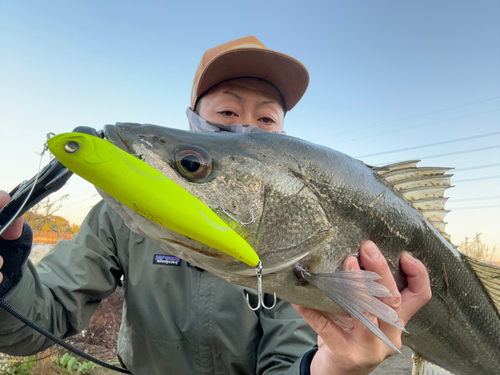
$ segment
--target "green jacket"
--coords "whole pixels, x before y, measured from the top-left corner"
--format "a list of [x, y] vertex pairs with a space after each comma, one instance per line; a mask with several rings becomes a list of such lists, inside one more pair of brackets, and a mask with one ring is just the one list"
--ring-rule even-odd
[[[128, 229], [117, 213], [102, 201], [90, 212], [73, 241], [60, 241], [50, 253], [46, 255], [36, 268], [28, 261], [23, 267], [23, 276], [18, 284], [9, 291], [4, 299], [43, 327], [63, 338], [78, 333], [87, 326], [101, 299], [110, 295], [116, 289], [120, 276], [124, 276], [125, 298], [122, 323], [118, 340], [118, 353], [132, 374], [298, 374], [302, 356], [316, 344], [316, 335], [289, 303], [280, 300], [272, 310], [251, 311], [246, 305], [245, 292], [256, 293], [251, 289], [233, 285], [205, 271], [191, 267], [183, 260], [167, 258], [164, 250]], [[28, 355], [48, 348], [54, 343], [0, 309], [0, 352], [16, 355]]]

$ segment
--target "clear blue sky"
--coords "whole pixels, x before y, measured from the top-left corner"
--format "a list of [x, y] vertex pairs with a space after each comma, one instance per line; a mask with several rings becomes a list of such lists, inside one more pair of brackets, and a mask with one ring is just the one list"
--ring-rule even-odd
[[[500, 37], [500, 2], [495, 1], [313, 1], [309, 2], [271, 1], [238, 2], [234, 1], [84, 0], [56, 1], [0, 0], [0, 150], [1, 162], [0, 189], [9, 190], [36, 172], [39, 158], [34, 152], [41, 150], [47, 132], [66, 132], [80, 124], [100, 128], [105, 124], [123, 121], [147, 123], [186, 129], [185, 109], [189, 104], [193, 75], [204, 51], [218, 44], [247, 35], [255, 35], [269, 47], [291, 55], [303, 62], [310, 72], [311, 82], [305, 97], [287, 116], [285, 128], [289, 134], [339, 150], [373, 165], [419, 158], [424, 165], [456, 167], [453, 189], [448, 190], [448, 229], [454, 243], [479, 231], [490, 246], [500, 242]], [[93, 189], [81, 180], [73, 178], [63, 191], [71, 196], [60, 213], [74, 222], [81, 220], [90, 205], [98, 200]]]

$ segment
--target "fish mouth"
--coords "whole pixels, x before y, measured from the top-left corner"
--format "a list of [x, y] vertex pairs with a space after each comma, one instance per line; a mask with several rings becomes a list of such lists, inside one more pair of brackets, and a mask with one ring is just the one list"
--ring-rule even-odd
[[196, 252], [203, 255], [214, 258], [215, 259], [220, 259], [228, 262], [234, 260], [230, 256], [224, 253], [218, 251], [214, 253], [207, 251], [200, 249], [202, 248], [192, 246], [182, 242], [167, 238], [163, 237], [160, 237], [160, 239], [167, 242], [171, 244], [177, 245]]
[[[241, 277], [248, 278], [255, 277], [255, 268], [239, 262], [223, 253], [208, 251], [196, 246], [190, 245], [184, 242], [175, 240], [170, 238], [160, 237], [160, 239], [172, 246], [188, 250], [188, 252], [184, 252], [184, 259], [199, 267], [215, 273], [222, 270], [226, 276], [235, 277]], [[265, 275], [277, 273], [289, 268], [293, 268], [303, 259], [309, 256], [311, 252], [305, 252], [289, 259], [285, 262], [271, 265], [267, 265], [264, 258], [263, 265], [262, 274]]]
[[104, 131], [104, 137], [110, 141], [117, 147], [129, 153], [133, 153], [133, 150], [129, 147], [127, 142], [120, 136], [119, 131], [119, 125], [105, 125], [103, 129]]

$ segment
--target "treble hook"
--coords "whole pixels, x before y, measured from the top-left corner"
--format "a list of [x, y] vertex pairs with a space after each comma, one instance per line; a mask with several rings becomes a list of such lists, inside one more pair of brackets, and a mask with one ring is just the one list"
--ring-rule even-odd
[[269, 307], [265, 305], [264, 300], [264, 295], [262, 289], [262, 272], [263, 268], [260, 259], [258, 264], [255, 268], [258, 285], [257, 294], [258, 292], [258, 303], [256, 307], [254, 309], [250, 304], [249, 300], [249, 296], [247, 293], [246, 296], [247, 304], [249, 308], [253, 311], [257, 310], [261, 307], [268, 310], [274, 308], [277, 302], [276, 293], [274, 293], [274, 301], [273, 305]]

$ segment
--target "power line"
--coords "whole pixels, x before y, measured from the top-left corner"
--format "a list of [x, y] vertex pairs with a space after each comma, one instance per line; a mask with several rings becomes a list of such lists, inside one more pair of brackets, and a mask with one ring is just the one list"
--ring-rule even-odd
[[500, 166], [500, 163], [496, 163], [494, 164], [482, 165], [470, 167], [462, 168], [458, 168], [453, 170], [453, 172], [457, 172], [458, 171], [460, 172], [468, 170], [474, 170], [487, 168], [496, 167]]
[[449, 202], [451, 203], [456, 202], [475, 201], [482, 200], [487, 200], [500, 199], [500, 196], [490, 196], [488, 197], [479, 197], [469, 198], [457, 199], [453, 199]]
[[459, 108], [476, 104], [498, 99], [500, 98], [500, 96], [482, 100], [474, 102], [467, 103], [452, 107], [422, 114], [410, 116], [402, 119], [389, 121], [378, 124], [350, 130], [330, 135], [328, 135], [316, 138], [314, 139], [322, 139], [334, 136], [341, 135], [353, 132], [381, 126], [389, 124], [408, 120], [432, 114], [443, 112], [450, 110]]
[[[496, 146], [492, 146], [474, 149], [460, 151], [449, 153], [432, 155], [428, 156], [420, 157], [412, 157], [412, 159], [420, 159], [418, 160], [435, 158], [454, 155], [461, 154], [476, 152], [488, 150], [493, 149], [500, 148], [500, 145], [494, 145]], [[399, 161], [395, 161], [383, 163], [378, 163], [376, 164], [383, 165], [387, 165], [399, 162], [401, 162], [401, 160], [397, 160]]]
[[455, 180], [452, 182], [455, 183], [471, 182], [474, 181], [487, 180], [500, 178], [500, 175], [496, 175], [498, 176], [494, 176], [482, 177], [469, 179]]
[[463, 210], [474, 209], [485, 209], [496, 208], [500, 207], [500, 205], [492, 205], [490, 206], [480, 206], [462, 207], [452, 208], [451, 211]]
[[463, 141], [480, 138], [492, 136], [500, 134], [500, 131], [494, 132], [462, 138], [451, 140], [433, 143], [417, 146], [394, 150], [381, 152], [377, 153], [363, 155], [359, 156], [355, 156], [355, 158], [361, 158], [381, 155], [400, 152], [422, 148], [430, 147], [440, 145], [458, 142]]
[[96, 197], [97, 195], [98, 197], [98, 193], [95, 193], [89, 197], [85, 198], [84, 198], [80, 200], [64, 206], [66, 209], [69, 208], [73, 207], [83, 202], [87, 201]]
[[[404, 128], [400, 128], [382, 133], [378, 133], [374, 135], [369, 135], [348, 140], [336, 142], [332, 143], [332, 145], [350, 142], [367, 138], [372, 138], [378, 136], [399, 132], [407, 130], [416, 128], [420, 128], [432, 125], [434, 125], [459, 119], [476, 116], [487, 113], [495, 112], [500, 110], [500, 108], [491, 110], [468, 115], [461, 116], [450, 119], [429, 123], [423, 125], [419, 125], [411, 126]], [[322, 137], [323, 139], [328, 137]]]

